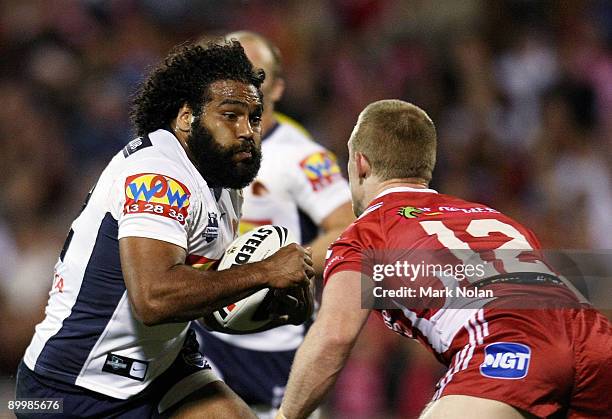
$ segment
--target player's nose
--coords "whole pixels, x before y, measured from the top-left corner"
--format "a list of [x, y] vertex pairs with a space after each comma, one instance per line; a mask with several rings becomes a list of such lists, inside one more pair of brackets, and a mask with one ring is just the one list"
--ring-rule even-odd
[[237, 126], [237, 131], [236, 133], [238, 138], [242, 140], [254, 140], [255, 130], [254, 126], [250, 122], [249, 118], [243, 117], [239, 119]]

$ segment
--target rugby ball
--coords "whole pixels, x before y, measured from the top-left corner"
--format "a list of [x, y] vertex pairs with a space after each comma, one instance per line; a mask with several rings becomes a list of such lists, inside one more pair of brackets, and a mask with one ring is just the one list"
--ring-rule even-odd
[[[267, 307], [273, 297], [273, 292], [268, 288], [257, 291], [245, 298], [214, 312], [204, 318], [204, 322], [210, 329], [230, 334], [241, 334], [252, 333], [262, 329], [270, 322]], [[263, 225], [248, 232], [234, 240], [226, 250], [218, 266], [218, 270], [228, 269], [233, 266], [260, 261], [272, 255], [282, 247], [297, 241], [287, 228], [274, 225]]]

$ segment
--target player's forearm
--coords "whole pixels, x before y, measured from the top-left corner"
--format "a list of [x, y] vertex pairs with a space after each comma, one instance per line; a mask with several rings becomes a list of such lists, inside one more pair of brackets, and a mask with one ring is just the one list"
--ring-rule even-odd
[[352, 341], [329, 334], [315, 323], [297, 353], [292, 369], [286, 392], [281, 407], [281, 411], [287, 419], [306, 418], [317, 408], [336, 382], [338, 375], [344, 365], [353, 345]]
[[324, 269], [326, 253], [329, 245], [339, 237], [344, 230], [345, 226], [334, 228], [323, 233], [308, 245], [312, 248], [312, 253], [313, 267], [317, 275], [322, 275]]
[[318, 275], [322, 274], [324, 267], [327, 250], [331, 243], [335, 241], [355, 218], [352, 209], [351, 203], [347, 201], [336, 208], [322, 220], [318, 227], [323, 231], [316, 239], [309, 244], [312, 249], [313, 268]]
[[137, 314], [147, 326], [175, 322], [181, 322], [196, 319], [244, 297], [253, 291], [264, 288], [267, 284], [267, 279], [261, 266], [262, 262], [258, 262], [222, 271], [199, 271], [187, 265], [177, 265], [169, 268], [163, 276], [145, 291], [146, 295], [141, 295], [135, 306]]

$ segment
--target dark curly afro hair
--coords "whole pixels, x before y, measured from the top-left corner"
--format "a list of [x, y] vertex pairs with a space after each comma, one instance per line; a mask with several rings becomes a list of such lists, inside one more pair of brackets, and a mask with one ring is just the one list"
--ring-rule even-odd
[[237, 41], [229, 42], [211, 42], [204, 46], [190, 44], [177, 47], [148, 77], [141, 86], [134, 99], [131, 114], [131, 118], [138, 136], [142, 136], [148, 133], [167, 126], [177, 115], [179, 110], [184, 104], [188, 104], [195, 115], [199, 115], [207, 99], [209, 84], [219, 80], [234, 80], [253, 85], [259, 89], [265, 77], [264, 70], [254, 68]]

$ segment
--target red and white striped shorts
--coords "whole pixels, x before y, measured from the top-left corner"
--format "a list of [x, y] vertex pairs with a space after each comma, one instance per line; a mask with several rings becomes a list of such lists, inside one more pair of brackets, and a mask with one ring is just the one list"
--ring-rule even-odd
[[448, 370], [436, 386], [435, 400], [447, 395], [465, 395], [501, 401], [540, 417], [545, 417], [561, 412], [569, 418], [597, 418], [612, 417], [609, 410], [612, 384], [612, 327], [609, 321], [594, 309], [557, 309], [523, 310], [480, 309], [469, 321], [453, 340], [452, 355]]

